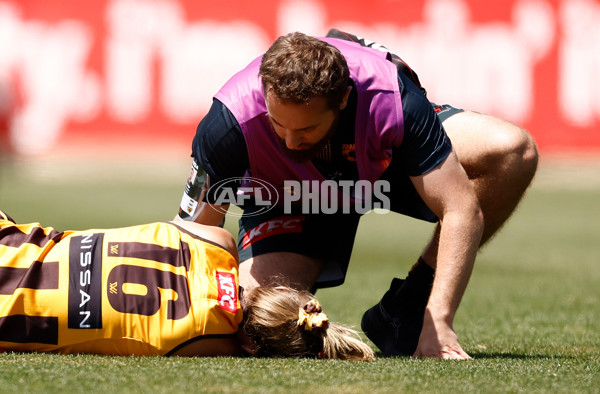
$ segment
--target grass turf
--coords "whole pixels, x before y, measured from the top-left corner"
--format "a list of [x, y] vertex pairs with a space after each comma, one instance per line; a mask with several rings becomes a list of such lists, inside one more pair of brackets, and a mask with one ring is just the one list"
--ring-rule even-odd
[[[176, 392], [187, 391], [218, 392], [282, 392], [317, 391], [350, 392], [447, 391], [506, 392], [597, 392], [600, 385], [600, 308], [598, 286], [600, 279], [599, 207], [600, 188], [549, 187], [540, 181], [541, 186], [534, 185], [515, 216], [497, 238], [480, 253], [473, 275], [454, 325], [465, 349], [475, 359], [465, 362], [385, 358], [381, 357], [371, 363], [356, 363], [319, 360], [275, 360], [240, 358], [184, 359], [180, 358], [75, 356], [0, 353], [0, 392], [57, 392], [67, 390], [75, 392]], [[156, 220], [167, 220], [174, 216], [187, 173], [187, 163], [175, 164], [161, 171], [120, 163], [85, 168], [50, 164], [41, 169], [39, 163], [3, 161], [0, 173], [0, 207], [20, 222], [37, 221], [60, 230], [127, 225]], [[380, 298], [393, 276], [404, 276], [429, 236], [431, 225], [398, 216], [368, 214], [361, 223], [346, 284], [337, 288], [320, 290], [317, 295], [331, 319], [358, 328], [362, 312]], [[228, 220], [228, 229], [235, 231], [235, 220]]]

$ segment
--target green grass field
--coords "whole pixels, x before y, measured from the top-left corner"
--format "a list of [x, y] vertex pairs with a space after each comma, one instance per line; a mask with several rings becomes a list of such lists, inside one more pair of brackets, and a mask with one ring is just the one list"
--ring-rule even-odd
[[[422, 392], [600, 392], [600, 171], [598, 167], [557, 166], [543, 163], [538, 178], [515, 216], [496, 239], [480, 253], [470, 284], [456, 319], [455, 326], [464, 349], [475, 358], [466, 362], [380, 357], [370, 364], [319, 360], [291, 360], [236, 358], [211, 358], [205, 359], [106, 357], [84, 355], [0, 354], [0, 392]], [[119, 162], [87, 164], [52, 161], [10, 161], [0, 160], [0, 207], [20, 222], [37, 221], [60, 230], [119, 226], [172, 218], [176, 212], [188, 168], [187, 159], [182, 162], [129, 164]], [[347, 281], [342, 287], [319, 291], [318, 296], [331, 319], [358, 328], [363, 311], [379, 300], [393, 276], [404, 276], [429, 236], [432, 226], [399, 216], [368, 214], [361, 223]], [[230, 220], [226, 227], [235, 232], [235, 220]]]

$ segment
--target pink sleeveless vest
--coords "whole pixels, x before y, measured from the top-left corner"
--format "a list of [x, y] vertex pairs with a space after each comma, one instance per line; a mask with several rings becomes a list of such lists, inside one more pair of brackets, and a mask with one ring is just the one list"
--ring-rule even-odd
[[[355, 123], [355, 138], [357, 166], [360, 179], [373, 182], [378, 179], [391, 161], [391, 148], [400, 146], [403, 140], [404, 128], [403, 114], [396, 67], [388, 58], [389, 54], [342, 40], [326, 38], [324, 40], [339, 49], [345, 57], [350, 71], [350, 76], [355, 84], [357, 92], [357, 107]], [[288, 158], [282, 151], [269, 122], [259, 69], [262, 57], [259, 57], [230, 79], [214, 97], [220, 101], [230, 110], [240, 125], [247, 145], [250, 164], [250, 176], [274, 186], [278, 193], [282, 193], [285, 180], [299, 181], [308, 180], [324, 181], [325, 179], [311, 162], [298, 163]]]

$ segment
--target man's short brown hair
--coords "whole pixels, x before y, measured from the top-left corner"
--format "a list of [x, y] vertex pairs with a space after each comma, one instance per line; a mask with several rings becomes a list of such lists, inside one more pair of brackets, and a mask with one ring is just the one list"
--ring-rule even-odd
[[321, 96], [325, 97], [331, 109], [337, 110], [342, 101], [348, 85], [349, 71], [345, 58], [338, 49], [323, 41], [299, 32], [295, 32], [278, 38], [265, 53], [261, 63], [260, 72], [265, 93], [270, 90], [281, 100], [297, 103], [305, 103], [316, 97]]

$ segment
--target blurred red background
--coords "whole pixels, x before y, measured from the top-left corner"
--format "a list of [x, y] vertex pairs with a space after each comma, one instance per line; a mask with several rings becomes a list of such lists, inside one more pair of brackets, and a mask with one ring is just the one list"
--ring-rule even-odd
[[264, 51], [277, 36], [295, 30], [323, 36], [331, 26], [380, 42], [397, 53], [416, 70], [432, 101], [502, 116], [529, 129], [543, 152], [599, 153], [600, 145], [600, 0], [511, 0], [492, 2], [457, 0], [373, 0], [369, 1], [313, 0], [269, 0], [258, 3], [242, 0], [207, 2], [176, 0], [99, 0], [95, 2], [27, 0], [0, 0], [0, 127], [3, 147], [17, 155], [39, 155], [77, 150], [81, 153], [139, 149], [188, 150], [197, 124], [210, 105], [211, 97], [230, 76]]

